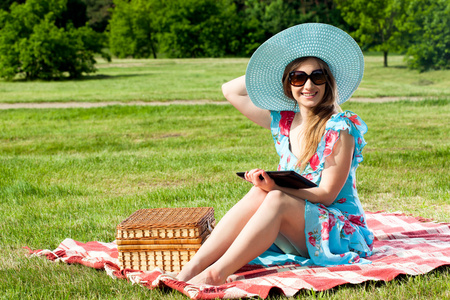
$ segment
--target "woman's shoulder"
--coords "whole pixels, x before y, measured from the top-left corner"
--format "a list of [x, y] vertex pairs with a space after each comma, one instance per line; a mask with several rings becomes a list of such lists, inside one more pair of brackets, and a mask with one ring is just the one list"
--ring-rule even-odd
[[[337, 140], [337, 136], [339, 136], [340, 131], [346, 130], [352, 136], [355, 141], [355, 152], [354, 156], [359, 164], [363, 159], [362, 155], [361, 153], [366, 144], [364, 136], [368, 129], [366, 123], [355, 113], [349, 110], [333, 115], [327, 123], [325, 137], [326, 148], [332, 149], [335, 141]], [[330, 137], [335, 137], [334, 139]]]
[[355, 130], [359, 131], [359, 134], [364, 135], [368, 130], [366, 123], [355, 113], [351, 111], [348, 110], [335, 114], [329, 119], [326, 126], [326, 130], [332, 129], [338, 131], [345, 130], [349, 130], [349, 134], [355, 135], [351, 132]]

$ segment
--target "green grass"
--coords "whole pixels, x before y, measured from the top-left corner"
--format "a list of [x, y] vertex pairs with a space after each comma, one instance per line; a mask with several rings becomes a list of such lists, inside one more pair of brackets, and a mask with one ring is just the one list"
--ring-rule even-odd
[[[113, 280], [103, 272], [80, 266], [53, 263], [39, 258], [27, 259], [23, 247], [55, 249], [66, 237], [81, 241], [113, 241], [116, 225], [137, 209], [163, 207], [214, 206], [217, 220], [251, 187], [233, 172], [258, 167], [275, 170], [278, 161], [269, 132], [251, 123], [231, 106], [199, 105], [190, 106], [172, 105], [161, 107], [143, 107], [137, 106], [82, 109], [21, 109], [0, 111], [0, 282], [1, 298], [59, 299], [63, 298], [88, 299], [188, 299], [177, 292], [162, 290], [151, 291], [122, 280]], [[369, 125], [363, 163], [358, 170], [358, 190], [365, 209], [371, 211], [382, 210], [399, 211], [447, 222], [450, 216], [449, 171], [450, 144], [449, 131], [450, 99], [380, 103], [348, 103], [342, 108], [356, 111]], [[393, 299], [450, 298], [450, 273], [447, 267], [423, 276], [406, 276], [387, 283], [371, 282], [358, 285], [346, 285], [321, 293], [302, 291], [297, 298], [320, 299]]]
[[382, 56], [378, 55], [365, 55], [365, 67], [364, 76], [360, 86], [353, 96], [356, 97], [417, 97], [426, 99], [434, 97], [445, 96], [450, 96], [450, 70], [446, 70], [432, 71], [420, 73], [417, 71], [407, 69], [402, 55], [389, 55], [388, 60], [389, 68], [383, 67]]
[[220, 87], [225, 82], [244, 73], [248, 59], [116, 59], [109, 63], [99, 59], [98, 72], [81, 80], [66, 80], [46, 82], [38, 81], [30, 82], [20, 81], [10, 82], [0, 81], [0, 102], [46, 102], [91, 101], [95, 102], [108, 101], [117, 101], [121, 102], [138, 101], [194, 100], [223, 100]]
[[[10, 82], [0, 81], [0, 103], [29, 102], [66, 102], [70, 101], [85, 102], [96, 102], [113, 101], [120, 102], [143, 101], [194, 100], [224, 100], [220, 88], [222, 84], [245, 73], [246, 66], [248, 62], [247, 58], [228, 58], [222, 59], [115, 59], [110, 63], [100, 60], [97, 65], [98, 72], [81, 80], [72, 81], [66, 80], [48, 82], [36, 81], [31, 82], [19, 81]], [[364, 78], [354, 97], [416, 97], [425, 98], [450, 96], [450, 70], [420, 73], [407, 69], [402, 56], [390, 55], [389, 60], [390, 68], [383, 68], [382, 55], [365, 55], [366, 64]]]

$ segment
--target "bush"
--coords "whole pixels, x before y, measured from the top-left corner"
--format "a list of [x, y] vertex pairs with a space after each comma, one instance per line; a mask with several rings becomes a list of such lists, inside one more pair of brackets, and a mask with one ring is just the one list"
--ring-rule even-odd
[[120, 58], [124, 58], [130, 56], [137, 58], [157, 57], [157, 34], [160, 28], [159, 23], [161, 6], [160, 1], [150, 0], [137, 0], [133, 1], [121, 0], [114, 0], [115, 7], [113, 11], [109, 26], [109, 42], [111, 53]]
[[0, 77], [11, 80], [17, 75], [22, 75], [27, 79], [42, 79], [47, 80], [61, 77], [67, 74], [71, 78], [78, 78], [84, 73], [90, 73], [95, 72], [95, 62], [94, 55], [99, 52], [104, 58], [109, 59], [108, 55], [102, 53], [102, 46], [104, 42], [103, 36], [86, 26], [76, 27], [69, 21], [59, 27], [55, 24], [61, 24], [60, 20], [67, 12], [67, 0], [42, 1], [36, 0], [29, 0], [24, 4], [11, 6], [11, 12], [0, 11]]
[[113, 55], [121, 58], [131, 56], [137, 58], [143, 58], [152, 56], [156, 58], [160, 50], [170, 57], [219, 57], [227, 54], [230, 42], [229, 35], [234, 31], [228, 30], [231, 23], [239, 24], [235, 14], [235, 7], [227, 0], [173, 0], [164, 2], [159, 0], [114, 0], [115, 7], [112, 14], [109, 29], [110, 48]]
[[113, 55], [120, 57], [132, 57], [139, 58], [152, 56], [156, 58], [159, 52], [168, 57], [184, 58], [200, 57], [249, 56], [265, 40], [281, 30], [303, 22], [323, 22], [337, 24], [342, 20], [332, 0], [320, 1], [246, 0], [173, 0], [168, 1], [154, 0], [114, 0], [114, 7], [109, 27], [110, 48]]
[[406, 51], [406, 58], [409, 68], [424, 71], [431, 69], [450, 69], [450, 1], [446, 0], [416, 0], [411, 2], [407, 13], [408, 19], [405, 25], [405, 30], [411, 37], [410, 44]]

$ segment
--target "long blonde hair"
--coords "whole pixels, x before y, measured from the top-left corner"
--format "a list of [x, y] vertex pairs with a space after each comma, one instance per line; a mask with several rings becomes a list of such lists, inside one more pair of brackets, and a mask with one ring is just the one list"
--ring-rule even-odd
[[319, 143], [325, 132], [326, 123], [335, 111], [342, 111], [336, 101], [337, 95], [337, 91], [336, 82], [327, 64], [322, 60], [316, 57], [302, 57], [296, 59], [287, 65], [284, 71], [282, 81], [285, 95], [297, 103], [292, 93], [291, 86], [289, 82], [289, 73], [298, 69], [303, 62], [312, 58], [316, 60], [323, 71], [328, 75], [327, 78], [325, 92], [321, 102], [311, 109], [307, 117], [304, 129], [304, 137], [303, 139], [304, 147], [300, 147], [301, 151], [297, 166], [303, 171], [309, 161], [316, 151]]

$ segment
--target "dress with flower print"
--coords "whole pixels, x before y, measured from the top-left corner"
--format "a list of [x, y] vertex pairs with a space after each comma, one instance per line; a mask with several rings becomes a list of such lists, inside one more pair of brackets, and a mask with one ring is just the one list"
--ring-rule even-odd
[[373, 244], [373, 234], [367, 227], [365, 215], [357, 194], [355, 173], [359, 164], [363, 159], [361, 152], [366, 144], [363, 136], [367, 131], [367, 127], [363, 120], [351, 111], [345, 111], [334, 115], [327, 121], [325, 132], [318, 145], [317, 151], [311, 158], [304, 171], [298, 170], [297, 159], [290, 150], [289, 132], [295, 113], [290, 111], [277, 112], [272, 110], [271, 115], [272, 119], [271, 130], [277, 152], [280, 157], [278, 170], [294, 170], [318, 185], [320, 184], [326, 157], [332, 153], [335, 143], [339, 140], [341, 131], [346, 130], [355, 139], [355, 147], [349, 175], [342, 189], [333, 203], [328, 206], [312, 203], [306, 200], [305, 213], [305, 232], [308, 251], [310, 258], [315, 265], [328, 266], [345, 264], [370, 263], [363, 258], [371, 255]]

